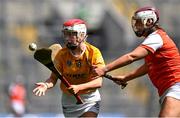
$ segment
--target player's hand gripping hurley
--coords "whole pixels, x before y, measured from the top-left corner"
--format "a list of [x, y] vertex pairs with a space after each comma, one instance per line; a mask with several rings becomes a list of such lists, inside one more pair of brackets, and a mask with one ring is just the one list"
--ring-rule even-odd
[[[107, 74], [105, 74], [104, 77], [105, 77], [113, 81], [114, 81], [113, 77], [111, 75]], [[121, 83], [121, 89], [124, 89], [127, 85], [127, 83]]]
[[[55, 47], [56, 49], [56, 45], [53, 47], [52, 48], [54, 49], [46, 48], [37, 49], [34, 54], [34, 58], [49, 69], [64, 83], [67, 88], [69, 88], [71, 86], [67, 80], [62, 77], [62, 75], [58, 72], [54, 66], [52, 59], [53, 58], [55, 58], [55, 56], [53, 52], [52, 51], [52, 50], [56, 50]], [[82, 104], [83, 102], [79, 95], [77, 94], [72, 94], [76, 97], [77, 101], [77, 104]]]

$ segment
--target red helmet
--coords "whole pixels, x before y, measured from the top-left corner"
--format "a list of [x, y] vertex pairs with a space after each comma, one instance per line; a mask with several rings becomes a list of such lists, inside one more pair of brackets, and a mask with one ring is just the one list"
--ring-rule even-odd
[[63, 28], [63, 33], [64, 31], [71, 32], [76, 32], [77, 34], [78, 37], [81, 33], [85, 34], [83, 35], [86, 36], [87, 30], [85, 23], [86, 22], [80, 19], [71, 19], [69, 20], [65, 22], [64, 21]]
[[[134, 16], [132, 18], [132, 26], [135, 33], [138, 37], [144, 36], [142, 35], [149, 30], [151, 30], [153, 26], [154, 27], [159, 21], [159, 14], [158, 10], [157, 10], [153, 7], [145, 7], [138, 9], [134, 14]], [[139, 27], [138, 25], [139, 22]]]

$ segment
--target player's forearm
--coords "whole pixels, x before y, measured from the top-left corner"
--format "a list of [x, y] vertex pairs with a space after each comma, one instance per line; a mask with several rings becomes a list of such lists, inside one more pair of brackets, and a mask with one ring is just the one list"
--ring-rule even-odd
[[47, 79], [45, 83], [46, 83], [47, 87], [47, 88], [51, 88], [54, 87], [57, 82], [57, 77], [52, 73], [49, 79]]
[[81, 91], [82, 90], [91, 89], [96, 88], [100, 88], [102, 85], [102, 78], [100, 78], [102, 77], [98, 78], [89, 82], [82, 84], [78, 85]]
[[145, 64], [141, 66], [137, 69], [133, 71], [126, 75], [125, 76], [124, 81], [127, 81], [125, 82], [132, 80], [136, 78], [144, 75], [147, 74], [147, 66]]
[[114, 61], [106, 65], [105, 68], [106, 68], [105, 71], [108, 72], [115, 69], [125, 66], [131, 63], [135, 60], [133, 57], [128, 54], [125, 55], [121, 57], [120, 57]]

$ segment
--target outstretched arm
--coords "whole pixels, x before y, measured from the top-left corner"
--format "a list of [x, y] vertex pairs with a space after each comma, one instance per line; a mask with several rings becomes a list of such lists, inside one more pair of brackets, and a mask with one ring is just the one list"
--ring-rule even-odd
[[132, 71], [129, 73], [125, 75], [121, 76], [112, 76], [112, 80], [116, 83], [120, 85], [122, 83], [126, 83], [128, 81], [132, 80], [136, 78], [144, 75], [147, 74], [147, 70], [148, 70], [147, 66], [145, 63], [137, 69], [133, 71]]
[[51, 88], [55, 85], [57, 81], [57, 77], [52, 73], [49, 79], [48, 79], [44, 82], [40, 82], [36, 83], [37, 87], [36, 85], [35, 89], [33, 89], [33, 93], [37, 96], [40, 96], [45, 95], [45, 94], [47, 90], [47, 89]]
[[149, 51], [148, 50], [144, 48], [139, 46], [140, 47], [138, 47], [134, 50], [131, 52], [120, 57], [114, 61], [108, 64], [104, 67], [100, 68], [96, 68], [95, 71], [95, 72], [98, 76], [102, 76], [106, 74], [105, 73], [118, 68], [125, 66], [135, 61], [143, 58], [148, 55]]
[[144, 75], [147, 74], [148, 70], [147, 65], [145, 63], [137, 69], [133, 71], [128, 74], [125, 75], [124, 81], [126, 81], [126, 82], [136, 78]]

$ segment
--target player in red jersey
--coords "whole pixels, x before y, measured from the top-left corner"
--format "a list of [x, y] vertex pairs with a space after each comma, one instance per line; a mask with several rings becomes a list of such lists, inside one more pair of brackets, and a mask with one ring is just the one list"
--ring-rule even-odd
[[8, 94], [9, 92], [9, 98], [11, 106], [12, 114], [13, 112], [14, 117], [23, 117], [24, 113], [25, 115], [26, 109], [26, 89], [24, 85], [20, 80], [20, 77], [22, 76], [18, 76], [15, 81], [16, 82], [11, 83], [9, 87]]
[[125, 66], [133, 62], [144, 58], [145, 62], [144, 64], [135, 70], [127, 74], [120, 76], [113, 76], [114, 82], [120, 85], [138, 77], [143, 75], [148, 74], [153, 84], [157, 88], [160, 98], [161, 109], [158, 117], [167, 117], [171, 116], [176, 117], [180, 117], [180, 110], [178, 106], [180, 106], [180, 55], [178, 49], [173, 41], [167, 34], [159, 25], [159, 12], [155, 8], [151, 7], [144, 7], [137, 10], [132, 18], [132, 27], [137, 37], [143, 37], [144, 41], [137, 48], [130, 52], [120, 57], [114, 61], [101, 68], [95, 68], [95, 73], [99, 76], [103, 76], [108, 72], [115, 69]]

